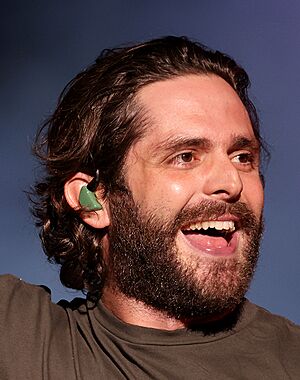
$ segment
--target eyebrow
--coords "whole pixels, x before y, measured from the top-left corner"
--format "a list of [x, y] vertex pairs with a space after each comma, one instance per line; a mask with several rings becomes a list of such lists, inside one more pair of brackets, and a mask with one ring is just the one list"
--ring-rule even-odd
[[160, 142], [159, 146], [155, 147], [154, 152], [154, 153], [169, 152], [174, 152], [184, 148], [191, 147], [193, 147], [199, 149], [208, 150], [212, 147], [212, 143], [209, 139], [205, 138], [199, 138], [185, 137], [178, 136], [174, 137], [168, 138], [167, 139], [161, 142]]
[[237, 135], [239, 136], [234, 136], [232, 142], [230, 146], [230, 151], [234, 151], [244, 149], [250, 149], [254, 151], [259, 151], [260, 147], [260, 145], [257, 139], [250, 139], [246, 137], [241, 135], [242, 136]]
[[[178, 151], [182, 149], [186, 149], [190, 147], [203, 150], [208, 151], [212, 148], [213, 142], [207, 138], [190, 137], [178, 136], [174, 136], [176, 137], [171, 137], [164, 140], [154, 147], [153, 152], [155, 155], [170, 154]], [[260, 144], [256, 139], [252, 139], [241, 135], [236, 135], [232, 137], [229, 149], [229, 152], [233, 152], [239, 150], [245, 149], [249, 149], [255, 152], [259, 152], [260, 148]]]

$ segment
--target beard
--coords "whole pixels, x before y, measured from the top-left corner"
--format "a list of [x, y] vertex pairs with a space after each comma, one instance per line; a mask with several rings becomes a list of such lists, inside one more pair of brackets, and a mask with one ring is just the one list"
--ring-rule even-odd
[[[225, 202], [203, 201], [198, 205], [181, 210], [176, 217], [169, 220], [161, 216], [161, 210], [154, 210], [150, 212], [143, 212], [141, 207], [135, 203], [130, 192], [112, 195], [110, 202], [111, 218], [111, 225], [108, 232], [110, 245], [107, 265], [108, 271], [107, 285], [122, 293], [127, 297], [143, 303], [158, 311], [165, 313], [170, 317], [182, 320], [196, 320], [205, 321], [233, 310], [237, 310], [237, 306], [241, 305], [254, 273], [259, 253], [259, 245], [263, 229], [262, 219], [258, 220], [245, 203], [226, 204]], [[187, 225], [194, 220], [208, 220], [215, 219], [226, 214], [230, 214], [239, 218], [239, 229], [243, 234], [243, 250], [231, 258], [212, 258], [199, 254], [199, 257], [185, 256], [178, 250], [175, 239], [183, 225]]]

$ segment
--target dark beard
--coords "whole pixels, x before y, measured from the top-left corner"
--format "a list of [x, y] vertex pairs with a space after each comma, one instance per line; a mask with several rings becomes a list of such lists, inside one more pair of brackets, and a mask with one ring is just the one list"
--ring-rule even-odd
[[[262, 221], [258, 221], [252, 211], [243, 203], [228, 204], [224, 202], [204, 201], [197, 206], [182, 210], [174, 220], [165, 222], [160, 216], [159, 210], [144, 215], [135, 203], [131, 195], [124, 193], [110, 197], [110, 207], [112, 215], [112, 223], [109, 229], [109, 235], [110, 249], [108, 266], [109, 270], [108, 285], [115, 288], [126, 296], [142, 302], [151, 307], [166, 314], [171, 317], [183, 320], [206, 320], [235, 309], [241, 303], [253, 276], [258, 257], [259, 244], [263, 229]], [[240, 218], [240, 228], [247, 237], [247, 243], [243, 253], [235, 258], [212, 260], [201, 257], [197, 261], [191, 258], [191, 265], [186, 265], [181, 260], [175, 244], [176, 235], [181, 227], [196, 219], [206, 220], [216, 218], [228, 213]]]

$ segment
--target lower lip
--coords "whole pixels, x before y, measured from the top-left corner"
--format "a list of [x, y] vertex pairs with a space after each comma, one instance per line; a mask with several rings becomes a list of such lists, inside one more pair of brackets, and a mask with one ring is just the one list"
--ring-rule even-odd
[[238, 232], [234, 232], [229, 242], [222, 238], [217, 237], [213, 237], [202, 235], [186, 235], [181, 233], [187, 244], [193, 248], [193, 249], [212, 256], [221, 257], [232, 256], [236, 252], [238, 245]]

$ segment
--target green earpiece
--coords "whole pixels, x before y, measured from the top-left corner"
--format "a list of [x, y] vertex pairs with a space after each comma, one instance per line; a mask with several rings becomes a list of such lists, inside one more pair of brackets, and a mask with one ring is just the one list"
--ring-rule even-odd
[[95, 211], [100, 210], [103, 208], [101, 204], [98, 201], [95, 195], [95, 193], [90, 191], [87, 187], [88, 186], [83, 186], [80, 191], [79, 199], [80, 205], [89, 211]]
[[96, 197], [95, 192], [99, 184], [99, 171], [97, 168], [95, 177], [92, 180], [87, 186], [83, 186], [80, 191], [79, 197], [79, 201], [81, 206], [89, 211], [95, 211], [103, 209], [102, 205], [99, 202]]

